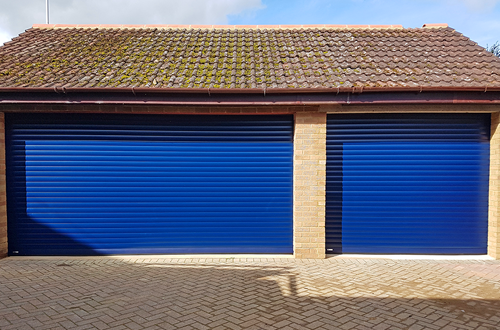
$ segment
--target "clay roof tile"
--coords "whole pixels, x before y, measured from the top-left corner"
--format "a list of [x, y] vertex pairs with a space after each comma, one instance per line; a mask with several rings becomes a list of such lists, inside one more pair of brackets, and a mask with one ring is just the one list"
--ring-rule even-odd
[[55, 86], [92, 88], [99, 87], [207, 88], [281, 88], [374, 87], [428, 86], [437, 87], [453, 86], [462, 87], [479, 86], [483, 84], [500, 85], [500, 60], [467, 38], [446, 25], [427, 25], [419, 29], [404, 29], [399, 26], [221, 26], [175, 26], [171, 25], [137, 26], [97, 26], [37, 25], [0, 47], [0, 87], [51, 87]]

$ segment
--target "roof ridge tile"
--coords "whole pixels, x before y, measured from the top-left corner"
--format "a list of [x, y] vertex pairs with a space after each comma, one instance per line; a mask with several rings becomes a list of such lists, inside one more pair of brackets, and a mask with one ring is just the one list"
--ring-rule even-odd
[[[149, 28], [166, 29], [403, 29], [403, 25], [368, 25], [326, 24], [292, 25], [190, 25], [168, 24], [135, 25], [118, 24], [33, 24], [32, 29], [58, 29], [81, 28], [119, 29], [145, 29]], [[443, 25], [436, 24], [442, 27]]]
[[427, 23], [423, 25], [422, 28], [447, 28], [448, 26], [448, 24], [446, 23]]

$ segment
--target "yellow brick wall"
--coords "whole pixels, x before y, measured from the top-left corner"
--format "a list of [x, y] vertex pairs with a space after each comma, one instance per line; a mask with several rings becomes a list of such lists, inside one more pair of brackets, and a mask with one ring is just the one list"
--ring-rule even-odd
[[324, 220], [325, 216], [326, 152], [325, 144], [326, 134], [326, 113], [317, 114], [318, 106], [307, 106], [225, 107], [139, 106], [89, 105], [30, 105], [24, 104], [22, 105], [0, 105], [0, 184], [0, 257], [7, 256], [7, 227], [6, 204], [5, 163], [5, 146], [4, 115], [1, 111], [12, 112], [45, 112], [72, 113], [124, 113], [147, 114], [278, 114], [296, 114], [295, 157], [294, 179], [296, 186], [294, 190], [295, 201], [294, 212], [295, 225], [301, 226], [294, 231], [295, 256], [301, 258], [325, 258], [325, 233]]
[[[249, 114], [254, 113], [258, 114], [295, 113], [294, 164], [294, 249], [296, 258], [325, 258], [325, 200], [326, 178], [326, 111], [318, 113], [318, 107], [237, 107], [167, 107], [157, 106], [143, 107], [103, 106], [94, 105], [73, 107], [64, 105], [35, 105], [0, 105], [0, 110], [16, 112], [22, 111], [39, 112], [70, 112], [145, 113], [182, 113], [205, 114]], [[496, 112], [492, 114], [491, 137], [490, 184], [488, 245], [488, 255], [500, 260], [500, 223], [499, 219], [500, 177], [500, 112]], [[7, 227], [6, 204], [5, 158], [5, 134], [4, 113], [0, 111], [0, 257], [7, 256]], [[404, 111], [399, 108], [399, 112]]]
[[318, 106], [223, 106], [175, 106], [153, 105], [112, 105], [108, 104], [104, 105], [88, 104], [59, 104], [55, 105], [47, 104], [0, 104], [0, 112], [32, 112], [45, 113], [49, 112], [56, 113], [114, 113], [127, 114], [131, 113], [136, 114], [292, 114], [298, 112], [318, 112]]
[[7, 256], [8, 249], [7, 240], [7, 225], [6, 202], [6, 173], [5, 150], [5, 128], [4, 113], [0, 111], [0, 258]]
[[492, 257], [500, 260], [500, 232], [499, 211], [500, 177], [500, 125], [499, 127], [500, 116], [500, 112], [494, 112], [491, 117], [491, 128], [490, 151], [490, 177], [489, 210], [488, 239], [488, 254]]
[[325, 203], [326, 181], [326, 113], [295, 113], [294, 149], [294, 253], [296, 258], [325, 258]]

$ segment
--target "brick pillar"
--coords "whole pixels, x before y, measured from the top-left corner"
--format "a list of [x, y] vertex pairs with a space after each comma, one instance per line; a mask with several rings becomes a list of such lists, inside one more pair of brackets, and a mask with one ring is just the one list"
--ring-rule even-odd
[[488, 241], [488, 255], [496, 259], [500, 259], [500, 223], [499, 219], [500, 213], [499, 214], [500, 184], [500, 128], [499, 124], [500, 120], [500, 112], [492, 113], [491, 120], [490, 158], [489, 200]]
[[325, 258], [325, 203], [326, 181], [326, 113], [296, 113], [295, 117], [294, 156], [294, 253], [296, 258], [313, 258], [320, 259]]
[[5, 145], [5, 126], [4, 113], [0, 111], [0, 258], [6, 257], [8, 252], [7, 237], [7, 225], [6, 202], [6, 176]]

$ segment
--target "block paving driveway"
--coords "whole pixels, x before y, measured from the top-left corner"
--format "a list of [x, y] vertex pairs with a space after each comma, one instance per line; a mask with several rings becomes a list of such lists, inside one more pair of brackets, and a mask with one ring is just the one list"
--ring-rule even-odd
[[111, 258], [17, 258], [0, 259], [0, 329], [117, 329], [233, 329], [413, 329], [500, 329], [500, 261], [440, 261], [332, 258], [324, 260], [266, 259], [229, 259]]

